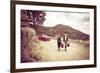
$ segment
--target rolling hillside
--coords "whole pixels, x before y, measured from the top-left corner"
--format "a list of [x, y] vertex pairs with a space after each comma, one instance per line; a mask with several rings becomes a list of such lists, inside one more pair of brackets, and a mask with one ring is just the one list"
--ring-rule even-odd
[[40, 33], [46, 34], [53, 37], [57, 35], [58, 33], [63, 34], [64, 33], [68, 34], [69, 38], [72, 39], [86, 40], [89, 40], [89, 35], [82, 32], [71, 27], [66, 25], [59, 24], [53, 27], [51, 27], [39, 26], [37, 32], [36, 30], [37, 34], [42, 34]]

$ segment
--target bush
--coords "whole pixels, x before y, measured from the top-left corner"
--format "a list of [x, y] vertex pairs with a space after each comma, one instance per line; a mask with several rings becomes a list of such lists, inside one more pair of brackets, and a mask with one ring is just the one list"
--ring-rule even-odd
[[41, 46], [37, 37], [36, 38], [36, 33], [34, 29], [27, 27], [22, 27], [21, 30], [21, 61], [22, 63], [27, 62], [32, 62], [41, 60], [41, 55], [40, 57], [39, 49], [40, 51], [42, 47]]

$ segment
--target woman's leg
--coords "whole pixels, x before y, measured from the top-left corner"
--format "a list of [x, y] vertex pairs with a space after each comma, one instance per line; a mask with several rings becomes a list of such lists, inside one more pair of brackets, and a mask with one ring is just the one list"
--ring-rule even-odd
[[67, 42], [65, 42], [65, 52], [67, 47]]
[[60, 51], [60, 47], [61, 43], [59, 41], [58, 43], [58, 51]]

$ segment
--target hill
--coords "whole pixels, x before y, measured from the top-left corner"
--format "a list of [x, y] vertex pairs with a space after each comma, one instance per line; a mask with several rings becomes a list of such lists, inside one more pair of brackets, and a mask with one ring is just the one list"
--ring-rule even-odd
[[59, 24], [53, 27], [51, 27], [39, 26], [37, 32], [36, 30], [37, 34], [42, 34], [40, 33], [45, 34], [46, 34], [53, 37], [57, 35], [58, 33], [63, 34], [64, 33], [68, 34], [69, 38], [72, 39], [86, 40], [89, 40], [89, 35], [82, 32], [71, 27], [66, 25]]

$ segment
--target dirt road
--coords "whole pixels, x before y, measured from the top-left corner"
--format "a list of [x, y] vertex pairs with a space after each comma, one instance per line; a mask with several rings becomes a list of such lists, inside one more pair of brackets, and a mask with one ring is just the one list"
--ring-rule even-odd
[[56, 40], [53, 39], [49, 41], [43, 41], [45, 42], [41, 41], [41, 43], [43, 47], [42, 51], [41, 52], [42, 57], [42, 61], [57, 61], [72, 60], [82, 60], [89, 59], [89, 48], [87, 48], [83, 45], [79, 43], [71, 42], [70, 40], [70, 47], [67, 48], [67, 50], [66, 52], [64, 48], [59, 49], [61, 50], [59, 52], [57, 47], [56, 43], [57, 44]]

